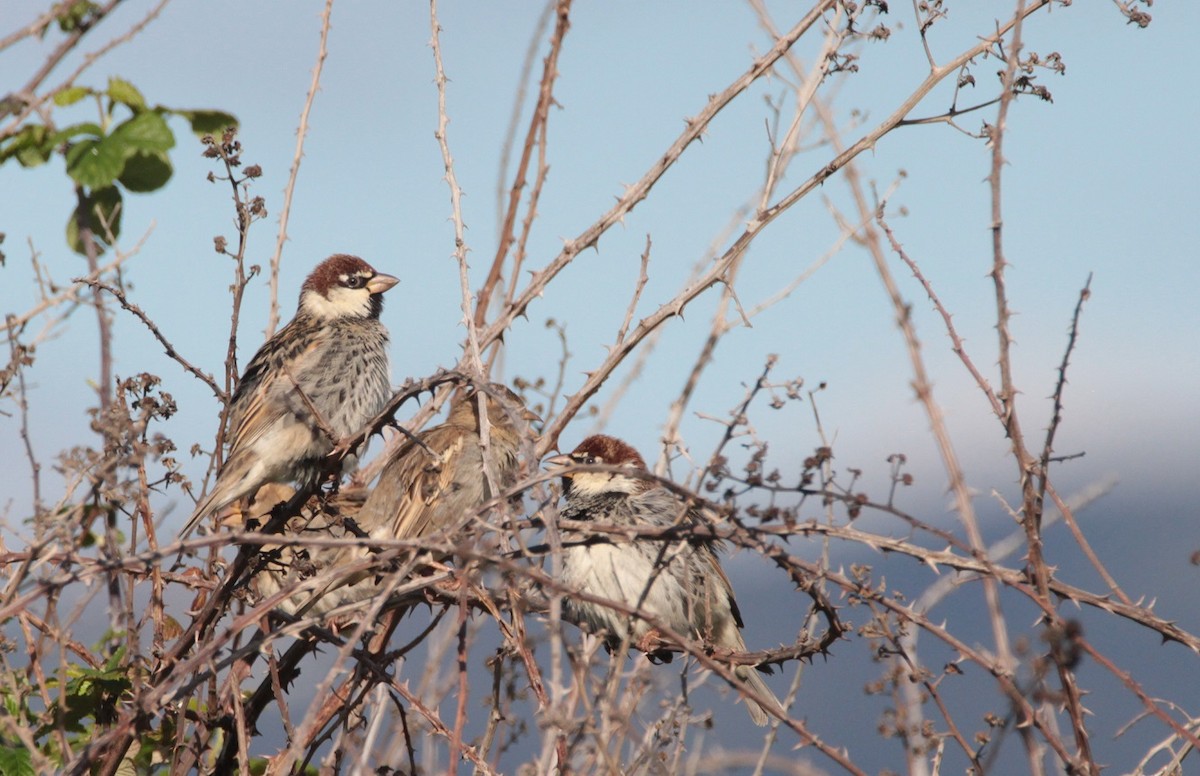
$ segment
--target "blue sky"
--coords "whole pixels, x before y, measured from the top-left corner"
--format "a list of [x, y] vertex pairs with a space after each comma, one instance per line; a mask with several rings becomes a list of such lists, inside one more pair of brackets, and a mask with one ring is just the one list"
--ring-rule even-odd
[[[1069, 488], [1115, 474], [1124, 505], [1151, 494], [1174, 519], [1196, 514], [1188, 494], [1200, 456], [1194, 402], [1200, 390], [1199, 228], [1193, 199], [1200, 163], [1192, 135], [1200, 120], [1194, 89], [1200, 58], [1190, 36], [1200, 23], [1196, 3], [1158, 3], [1149, 29], [1128, 28], [1111, 3], [1078, 3], [1033, 17], [1025, 28], [1028, 49], [1063, 54], [1067, 75], [1040, 74], [1055, 102], [1017, 101], [1005, 140], [1004, 215], [1017, 376], [1028, 433], [1041, 434], [1075, 299], [1090, 272], [1094, 277], [1072, 366], [1059, 453], [1088, 452], [1063, 470]], [[314, 107], [285, 248], [281, 300], [286, 318], [308, 269], [331, 252], [351, 252], [402, 278], [383, 316], [392, 333], [394, 381], [455, 363], [463, 334], [448, 196], [434, 134], [437, 118], [427, 4], [336, 4], [322, 88]], [[737, 3], [578, 3], [561, 60], [549, 144], [550, 175], [530, 249], [531, 267], [544, 264], [648, 167], [701, 107], [770, 45], [749, 9]], [[828, 384], [817, 401], [841, 465], [863, 468], [869, 483], [884, 482], [887, 453], [907, 452], [922, 487], [914, 502], [941, 505], [944, 483], [889, 303], [865, 252], [848, 246], [782, 303], [724, 339], [692, 410], [723, 418], [771, 352], [781, 355], [775, 376]], [[733, 105], [625, 221], [566, 271], [509, 335], [504, 377], [554, 377], [559, 343], [543, 324], [550, 317], [567, 324], [572, 354], [567, 389], [576, 388], [620, 327], [647, 234], [654, 240], [650, 276], [639, 316], [671, 297], [761, 180], [766, 148], [764, 97], [785, 93], [778, 82], [758, 86]], [[81, 82], [101, 86], [111, 74], [133, 81], [152, 103], [227, 109], [241, 119], [244, 159], [265, 169], [255, 188], [272, 214], [251, 233], [251, 262], [268, 261], [318, 37], [320, 4], [224, 2], [171, 4], [147, 31], [91, 68]], [[987, 183], [990, 155], [983, 142], [938, 125], [900, 129], [858, 160], [861, 172], [885, 191], [901, 169], [906, 175], [891, 201], [892, 225], [950, 308], [978, 367], [994, 378], [996, 358]], [[175, 177], [164, 191], [128, 200], [123, 245], [150, 229], [144, 248], [126, 267], [134, 298], [188, 358], [214, 374], [221, 366], [227, 329], [229, 268], [211, 249], [214, 234], [233, 235], [228, 190], [204, 181], [211, 167], [181, 121], [176, 123]], [[440, 11], [453, 150], [477, 287], [494, 251], [500, 152], [538, 4], [446, 2]], [[59, 162], [34, 170], [0, 169], [0, 224], [8, 263], [0, 272], [0, 310], [21, 312], [33, 304], [28, 242], [60, 282], [83, 271], [61, 237], [72, 196]], [[999, 425], [956, 359], [919, 286], [892, 262], [913, 310], [936, 391], [974, 488], [1012, 492], [1015, 478]], [[41, 348], [30, 376], [33, 446], [44, 462], [85, 437], [95, 366], [94, 316], [82, 309]], [[835, 178], [771, 226], [751, 251], [738, 293], [747, 307], [771, 295], [832, 246], [837, 236], [825, 201], [847, 208], [846, 188]], [[649, 454], [709, 326], [715, 293], [666, 326], [658, 352], [607, 427]], [[893, 37], [862, 49], [858, 72], [841, 84], [835, 107], [840, 123], [874, 125], [920, 82], [926, 66], [907, 3], [892, 2]], [[118, 313], [116, 371], [158, 373], [181, 406], [169, 429], [181, 448], [212, 443], [218, 408], [204, 387], [174, 366], [136, 320]], [[818, 444], [808, 404], [756, 414], [777, 466], [794, 468]], [[30, 501], [16, 417], [0, 416], [0, 456], [15, 471], [0, 492], [13, 531]], [[935, 55], [949, 59], [990, 25], [979, 3], [957, 3], [930, 35]], [[1185, 562], [1198, 541], [1147, 530], [1137, 537], [1176, 574], [1195, 574]], [[249, 289], [242, 325], [243, 363], [260, 341], [267, 313], [265, 283]], [[28, 42], [0, 54], [6, 84], [21, 83], [44, 50]], [[683, 436], [702, 459], [721, 433], [718, 425], [692, 415]], [[150, 6], [132, 0], [97, 33], [88, 50], [120, 30]], [[797, 160], [787, 182], [795, 186], [829, 159], [819, 147]], [[990, 95], [997, 62], [986, 59], [974, 68], [978, 95]], [[942, 87], [914, 111], [915, 117], [941, 113], [950, 99]], [[1123, 531], [1126, 512], [1098, 511], [1097, 531]], [[31, 19], [40, 3], [6, 2], [6, 20]], [[961, 119], [973, 131], [996, 114], [988, 109]], [[562, 437], [569, 447], [591, 427], [582, 419]], [[190, 508], [180, 502], [169, 519], [180, 523]], [[1195, 605], [1175, 614], [1197, 625]], [[788, 27], [787, 3], [771, 6]], [[986, 497], [980, 509], [1004, 522]]]
[[[1192, 301], [1196, 229], [1184, 194], [1198, 167], [1184, 136], [1198, 109], [1170, 86], [1188, 69], [1185, 8], [1168, 6], [1147, 31], [1128, 29], [1111, 8], [1065, 8], [1026, 26], [1031, 49], [1063, 53], [1067, 76], [1042, 75], [1056, 103], [1019, 102], [1007, 143], [1005, 219], [1020, 374], [1031, 402], [1047, 394], [1075, 295], [1089, 272], [1096, 273], [1073, 383], [1070, 430], [1123, 427], [1115, 439], [1127, 439], [1149, 422], [1168, 432], [1200, 378], [1189, 344], [1200, 318]], [[394, 334], [395, 379], [452, 363], [461, 337], [446, 190], [433, 133], [436, 107], [425, 5], [335, 7], [329, 57], [314, 111], [284, 255], [283, 304], [286, 312], [307, 269], [333, 251], [352, 251], [405, 278], [384, 316]], [[535, 264], [591, 222], [661, 151], [691, 115], [767, 44], [748, 9], [717, 4], [679, 24], [680, 6], [626, 4], [618, 14], [581, 4], [569, 33], [551, 128], [550, 179], [531, 251]], [[241, 117], [246, 156], [266, 171], [256, 189], [273, 213], [252, 235], [251, 259], [264, 262], [274, 248], [274, 227], [317, 40], [318, 4], [305, 13], [270, 5], [179, 5], [84, 77], [101, 84], [110, 73], [127, 77], [152, 100], [183, 107], [222, 107]], [[766, 141], [761, 97], [757, 93], [725, 114], [635, 212], [570, 271], [510, 339], [510, 374], [548, 374], [555, 342], [540, 324], [551, 315], [568, 324], [579, 373], [602, 355], [601, 344], [617, 330], [647, 233], [655, 243], [645, 310], [666, 299], [759, 182]], [[879, 420], [913, 417], [904, 442], [923, 437], [923, 420], [906, 391], [907, 367], [889, 307], [861, 251], [844, 250], [787, 302], [731, 336], [717, 366], [732, 379], [711, 381], [698, 399], [709, 413], [723, 410], [769, 351], [783, 355], [779, 373], [829, 383], [827, 418], [847, 441], [871, 446]], [[989, 159], [981, 143], [944, 126], [900, 129], [859, 160], [865, 174], [885, 188], [901, 168], [908, 174], [892, 201], [910, 214], [894, 220], [901, 239], [937, 285], [984, 368], [994, 359], [985, 178]], [[179, 121], [176, 172], [168, 190], [131, 200], [124, 227], [127, 242], [154, 224], [147, 245], [129, 267], [136, 298], [190, 358], [215, 372], [223, 350], [223, 314], [228, 272], [210, 248], [213, 235], [231, 233], [227, 192], [203, 180], [208, 168]], [[498, 156], [536, 9], [529, 5], [448, 5], [442, 9], [443, 45], [449, 77], [450, 141], [462, 187], [473, 267], [481, 275], [495, 245]], [[60, 279], [79, 271], [59, 238], [71, 194], [54, 164], [31, 172], [7, 167], [0, 181], [6, 205], [6, 310], [19, 309], [28, 297], [28, 237]], [[836, 234], [820, 200], [813, 196], [768, 231], [751, 256], [740, 295], [752, 305], [832, 246]], [[858, 108], [874, 121], [924, 73], [907, 13], [892, 12], [905, 28], [863, 52], [860, 72], [843, 85], [838, 109]], [[643, 448], [654, 444], [654, 425], [679, 385], [705, 331], [711, 304], [702, 299], [685, 323], [667, 326], [664, 361], [618, 412], [612, 429], [637, 428]], [[906, 284], [944, 404], [963, 413], [961, 434], [996, 432], [955, 363], [915, 284]], [[157, 349], [135, 322], [121, 317], [118, 371], [153, 370], [169, 379], [183, 407], [180, 422], [203, 439], [215, 408], [200, 388], [155, 361]], [[41, 358], [83, 366], [93, 338], [84, 315]], [[83, 407], [88, 395], [82, 380], [54, 368], [59, 377], [38, 390], [65, 391], [64, 404]], [[265, 293], [258, 286], [248, 298], [244, 339], [252, 347], [265, 315]], [[604, 292], [612, 302], [579, 316], [572, 300]], [[949, 99], [942, 89], [915, 111], [919, 116], [940, 112]], [[62, 434], [45, 440], [47, 454], [77, 432], [55, 411]], [[817, 168], [815, 155], [796, 163], [793, 180]], [[843, 187], [827, 184], [820, 193], [845, 206]], [[6, 53], [6, 71], [32, 50], [27, 45]], [[986, 61], [975, 70], [981, 82], [996, 69]], [[977, 131], [982, 113], [963, 118], [964, 127]], [[947, 32], [946, 56], [958, 40]]]

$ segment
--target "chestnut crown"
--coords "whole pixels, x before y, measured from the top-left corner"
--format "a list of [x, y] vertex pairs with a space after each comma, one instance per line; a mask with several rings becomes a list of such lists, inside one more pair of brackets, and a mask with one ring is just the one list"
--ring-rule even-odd
[[[561, 467], [599, 465], [616, 466], [643, 473], [648, 471], [644, 460], [634, 448], [618, 438], [601, 434], [587, 437], [571, 453], [549, 459], [547, 463]], [[562, 476], [565, 494], [568, 498], [613, 493], [637, 494], [653, 488], [652, 482], [638, 476], [627, 476], [619, 472], [577, 470], [563, 472]]]
[[336, 254], [325, 260], [312, 271], [302, 286], [300, 297], [300, 310], [321, 319], [343, 318], [348, 317], [377, 318], [382, 310], [382, 294], [399, 282], [395, 277], [377, 272], [372, 266], [360, 258], [345, 254]]
[[618, 438], [601, 434], [586, 437], [568, 456], [573, 462], [579, 464], [603, 464], [628, 467], [646, 470], [646, 464], [638, 452], [631, 446]]

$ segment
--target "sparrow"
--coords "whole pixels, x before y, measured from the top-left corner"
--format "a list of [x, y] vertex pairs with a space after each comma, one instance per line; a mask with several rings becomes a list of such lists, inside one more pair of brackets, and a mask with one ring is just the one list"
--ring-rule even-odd
[[[352, 517], [357, 528], [376, 540], [417, 539], [463, 526], [487, 502], [511, 488], [519, 476], [518, 452], [524, 425], [540, 418], [525, 408], [520, 398], [505, 386], [492, 383], [484, 391], [489, 429], [488, 461], [497, 490], [493, 491], [485, 470], [479, 413], [479, 391], [466, 391], [452, 399], [447, 421], [410, 438], [389, 456], [376, 483]], [[293, 581], [305, 578], [305, 568], [314, 572], [342, 569], [348, 573], [333, 573], [325, 585], [306, 595], [293, 596], [280, 608], [292, 614], [323, 614], [343, 605], [364, 600], [377, 593], [378, 570], [369, 568], [370, 549], [365, 546], [339, 547], [332, 551], [306, 547], [299, 572], [288, 571]]]
[[372, 527], [373, 533], [389, 539], [420, 538], [446, 528], [457, 527], [483, 504], [500, 495], [515, 483], [519, 470], [518, 454], [523, 425], [540, 420], [512, 390], [493, 382], [484, 391], [489, 433], [488, 460], [498, 492], [493, 490], [485, 472], [480, 420], [478, 391], [470, 391], [453, 398], [447, 420], [397, 448], [383, 468], [377, 484], [368, 497], [360, 513], [361, 524]]
[[338, 253], [315, 267], [302, 286], [296, 316], [260, 348], [247, 366], [228, 406], [229, 451], [211, 492], [197, 506], [180, 535], [185, 539], [204, 517], [218, 513], [243, 498], [250, 497], [265, 483], [293, 482], [305, 487], [315, 484], [323, 470], [323, 461], [340, 439], [358, 432], [384, 405], [390, 394], [386, 329], [380, 321], [384, 293], [399, 282], [396, 277], [378, 272], [358, 257]]
[[[744, 624], [729, 580], [719, 564], [715, 541], [691, 539], [666, 542], [659, 539], [637, 539], [619, 544], [590, 533], [587, 537], [564, 537], [560, 582], [570, 591], [579, 591], [645, 612], [674, 632], [718, 648], [745, 653], [746, 646], [740, 631]], [[560, 518], [621, 527], [668, 527], [706, 522], [703, 516], [674, 493], [653, 481], [640, 454], [624, 441], [607, 435], [593, 435], [583, 440], [571, 453], [546, 459], [552, 471], [561, 471], [565, 506], [560, 512]], [[628, 642], [648, 652], [661, 641], [649, 622], [594, 602], [567, 595], [563, 600], [565, 618], [586, 629], [606, 633], [609, 648]], [[765, 706], [747, 698], [747, 710], [755, 725], [767, 725], [769, 712], [787, 718], [782, 706], [753, 666], [738, 665], [733, 672], [771, 705]], [[586, 468], [596, 465], [608, 467], [605, 471]]]

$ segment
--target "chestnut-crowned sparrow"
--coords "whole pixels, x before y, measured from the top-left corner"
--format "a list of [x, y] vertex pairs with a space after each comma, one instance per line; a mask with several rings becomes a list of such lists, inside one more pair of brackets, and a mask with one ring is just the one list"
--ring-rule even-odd
[[[647, 614], [675, 633], [720, 648], [744, 653], [747, 648], [739, 630], [744, 625], [729, 581], [718, 561], [713, 542], [694, 538], [671, 540], [640, 538], [619, 542], [608, 535], [571, 536], [565, 533], [560, 580], [565, 587], [618, 603]], [[642, 457], [627, 443], [608, 435], [589, 436], [571, 453], [547, 459], [547, 463], [561, 471], [565, 502], [560, 518], [619, 527], [667, 527], [700, 523], [704, 518], [677, 495], [650, 479]], [[624, 641], [648, 651], [659, 638], [649, 621], [594, 602], [567, 595], [563, 601], [565, 617], [594, 631], [605, 631], [611, 647]], [[787, 714], [755, 668], [739, 664], [733, 672], [771, 705], [766, 707], [747, 698], [747, 708], [752, 720], [760, 726], [768, 722], [768, 710], [785, 718]], [[587, 469], [592, 465], [606, 466], [609, 470]]]
[[303, 284], [295, 317], [263, 345], [248, 364], [228, 407], [229, 453], [208, 496], [199, 503], [180, 535], [185, 538], [205, 517], [215, 514], [269, 482], [294, 482], [302, 486], [312, 485], [321, 474], [323, 461], [338, 440], [355, 433], [383, 407], [390, 393], [386, 329], [379, 320], [384, 293], [399, 281], [395, 277], [377, 272], [361, 258], [336, 254], [318, 265]]

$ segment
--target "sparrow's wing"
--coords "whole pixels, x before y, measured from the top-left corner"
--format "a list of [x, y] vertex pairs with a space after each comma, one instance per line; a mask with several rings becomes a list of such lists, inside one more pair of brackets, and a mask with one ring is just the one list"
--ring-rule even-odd
[[459, 501], [453, 497], [457, 489], [457, 475], [462, 466], [470, 464], [463, 460], [470, 434], [454, 426], [444, 425], [435, 428], [420, 437], [423, 445], [411, 441], [400, 448], [385, 467], [378, 483], [362, 510], [363, 520], [373, 526], [390, 526], [390, 536], [400, 539], [423, 537], [442, 527], [447, 508]]
[[[743, 628], [743, 622], [729, 579], [720, 564], [717, 552], [723, 544], [714, 540], [697, 538], [681, 543], [683, 562], [691, 581], [690, 589], [700, 598], [694, 623], [702, 632], [725, 618], [722, 613], [727, 608], [737, 629]], [[653, 488], [636, 497], [639, 502], [640, 521], [647, 521], [665, 527], [673, 525], [690, 526], [708, 526], [718, 519], [713, 513], [701, 510], [694, 506], [688, 508], [679, 497], [662, 488]]]
[[[727, 604], [737, 628], [742, 629], [744, 625], [731, 583], [722, 567], [717, 552], [724, 547], [722, 542], [706, 541], [696, 547], [697, 557], [701, 559], [701, 564], [708, 572], [705, 583], [708, 588], [708, 600], [714, 602], [719, 606], [723, 603]], [[692, 508], [688, 514], [688, 521], [695, 525], [711, 525], [717, 518], [711, 511]]]
[[328, 343], [328, 336], [315, 328], [301, 336], [289, 330], [296, 324], [295, 320], [260, 348], [247, 367], [231, 402], [229, 423], [231, 444], [231, 457], [239, 448], [250, 447], [279, 420], [291, 411], [305, 405], [296, 391], [296, 385], [305, 390], [305, 375], [311, 373], [310, 366], [318, 359]]
[[711, 595], [710, 599], [719, 603], [723, 600], [727, 602], [734, 621], [739, 629], [744, 628], [744, 624], [734, 594], [731, 583], [720, 564], [719, 559], [711, 548], [704, 546], [698, 549], [698, 554], [708, 562], [704, 565], [711, 566], [711, 573], [707, 578], [707, 583], [710, 587]]

